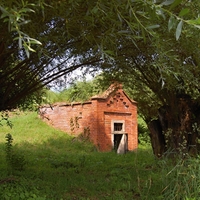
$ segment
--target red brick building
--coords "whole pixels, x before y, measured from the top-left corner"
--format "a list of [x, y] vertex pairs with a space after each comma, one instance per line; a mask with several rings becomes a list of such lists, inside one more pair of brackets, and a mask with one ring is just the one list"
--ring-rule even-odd
[[115, 149], [119, 153], [123, 153], [127, 151], [127, 150], [131, 151], [137, 149], [138, 145], [137, 120], [137, 103], [129, 98], [125, 93], [120, 85], [116, 85], [112, 84], [102, 95], [93, 96], [88, 102], [80, 103], [56, 103], [52, 105], [45, 105], [40, 108], [41, 117], [49, 124], [72, 135], [76, 135], [83, 134], [89, 137], [90, 139], [100, 151], [109, 151]]

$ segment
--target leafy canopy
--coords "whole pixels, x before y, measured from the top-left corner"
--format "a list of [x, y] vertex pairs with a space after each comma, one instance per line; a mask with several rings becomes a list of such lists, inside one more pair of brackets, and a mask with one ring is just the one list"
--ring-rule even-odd
[[88, 0], [64, 1], [34, 0], [25, 1], [3, 0], [0, 7], [0, 27], [2, 31], [0, 35], [0, 94], [2, 97], [0, 101], [0, 110], [10, 109], [24, 102], [24, 99], [29, 97], [45, 85], [51, 86], [51, 84], [62, 84], [69, 81], [72, 72], [83, 67], [86, 72], [93, 73], [101, 68], [105, 69], [106, 64], [111, 71], [115, 61], [121, 60], [127, 56], [121, 53], [130, 44], [131, 48], [138, 50], [141, 42], [146, 44], [154, 42], [159, 38], [159, 31], [165, 29], [166, 33], [166, 23], [168, 20], [168, 29], [175, 34], [176, 40], [180, 40], [182, 33], [189, 37], [193, 31], [193, 27], [199, 30], [199, 24], [198, 11], [199, 1], [173, 0], [148, 1], [140, 0], [117, 1], [113, 0], [109, 1], [99, 0], [101, 1]]

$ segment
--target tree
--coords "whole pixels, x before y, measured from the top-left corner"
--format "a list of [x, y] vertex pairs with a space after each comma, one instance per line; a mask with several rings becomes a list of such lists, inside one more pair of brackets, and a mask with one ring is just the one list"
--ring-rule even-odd
[[[41, 89], [45, 85], [54, 84], [58, 83], [69, 76], [70, 78], [70, 73], [79, 68], [85, 66], [90, 67], [101, 60], [97, 55], [93, 56], [93, 52], [86, 41], [84, 46], [82, 38], [78, 36], [73, 38], [69, 35], [66, 26], [66, 20], [67, 16], [62, 16], [68, 3], [59, 4], [56, 0], [48, 4], [48, 5], [42, 1], [32, 3], [28, 3], [15, 1], [5, 1], [1, 10], [1, 21], [0, 25], [3, 32], [0, 33], [0, 96], [0, 110], [4, 110], [14, 108], [19, 105], [24, 103], [24, 99], [30, 97], [35, 92]], [[58, 80], [59, 76], [63, 79]], [[75, 20], [73, 16], [71, 20]], [[76, 34], [76, 28], [74, 28]]]
[[[160, 17], [164, 17], [166, 13], [170, 14], [170, 28], [174, 23], [175, 19], [179, 20], [181, 24], [177, 26], [176, 37], [180, 38], [181, 29], [183, 22], [198, 27], [199, 21], [192, 17], [193, 20], [181, 20], [181, 16], [186, 14], [187, 10], [182, 9], [180, 18], [177, 13], [174, 14], [169, 10], [185, 1], [178, 0], [172, 1], [164, 0], [155, 2], [139, 0], [135, 1], [97, 1], [89, 0], [85, 1], [81, 0], [77, 1], [52, 1], [44, 0], [30, 1], [18, 1], [8, 0], [2, 2], [0, 7], [1, 13], [0, 26], [2, 31], [0, 35], [0, 82], [1, 86], [0, 93], [1, 97], [0, 104], [0, 110], [11, 109], [19, 104], [23, 103], [23, 99], [46, 85], [50, 86], [50, 83], [59, 84], [75, 70], [87, 66], [86, 71], [98, 70], [102, 62], [109, 62], [118, 56], [118, 50], [125, 37], [133, 45], [137, 48], [137, 43], [155, 35], [154, 29], [159, 27], [159, 23], [154, 23], [156, 18]], [[57, 79], [62, 76], [62, 79]]]
[[[197, 74], [200, 72], [199, 65], [199, 46], [200, 42], [199, 38], [200, 34], [199, 31], [190, 27], [182, 30], [182, 35], [177, 42], [173, 32], [166, 32], [162, 25], [157, 32], [156, 37], [145, 42], [141, 41], [137, 43], [137, 49], [131, 44], [125, 41], [119, 52], [118, 57], [114, 62], [112, 72], [109, 67], [105, 66], [105, 72], [110, 73], [111, 79], [117, 79], [124, 83], [129, 92], [135, 100], [139, 102], [139, 107], [149, 127], [152, 145], [155, 155], [160, 156], [167, 152], [180, 152], [184, 154], [188, 153], [195, 154], [199, 151], [199, 131], [198, 127], [200, 122], [199, 109], [200, 98], [199, 85], [200, 80]], [[193, 9], [193, 5], [188, 5]], [[179, 13], [181, 8], [177, 8]], [[195, 7], [195, 10], [199, 8]]]
[[72, 103], [75, 102], [82, 102], [89, 101], [92, 96], [96, 95], [105, 91], [109, 86], [109, 82], [102, 84], [102, 82], [103, 78], [101, 74], [90, 80], [86, 80], [76, 81], [61, 91], [59, 92], [55, 92], [48, 90], [46, 92], [46, 102], [43, 103], [47, 103], [66, 102]]
[[[154, 109], [150, 109], [155, 115], [144, 115], [151, 128], [152, 118], [157, 118], [155, 108], [161, 109], [162, 120], [156, 121], [156, 128], [151, 129], [161, 140], [152, 140], [156, 145], [153, 144], [155, 155], [161, 155], [168, 149], [172, 148], [179, 149], [185, 140], [179, 133], [183, 131], [187, 142], [185, 150], [191, 149], [198, 134], [193, 134], [191, 139], [188, 134], [194, 123], [199, 124], [197, 113], [193, 120], [191, 115], [198, 112], [197, 108], [199, 90], [198, 85], [199, 79], [193, 75], [199, 72], [198, 66], [199, 62], [199, 26], [200, 22], [198, 15], [200, 4], [198, 0], [191, 1], [181, 0], [169, 0], [145, 1], [141, 0], [131, 1], [103, 1], [84, 0], [74, 1], [56, 1], [40, 0], [27, 3], [9, 0], [2, 3], [1, 10], [2, 15], [0, 26], [4, 31], [0, 33], [0, 67], [0, 96], [0, 110], [13, 108], [34, 92], [45, 85], [57, 82], [58, 78], [63, 77], [58, 81], [63, 81], [64, 76], [68, 75], [75, 70], [87, 66], [86, 71], [92, 72], [101, 69], [120, 80], [126, 73], [126, 80], [132, 81], [131, 87], [135, 86], [140, 91], [149, 92], [156, 103]], [[185, 116], [189, 116], [188, 125], [179, 123], [186, 120]], [[162, 135], [163, 131], [167, 133], [172, 128], [171, 136]], [[166, 141], [174, 141], [172, 145]], [[160, 150], [155, 150], [157, 144]], [[185, 109], [189, 112], [180, 112]], [[168, 125], [163, 124], [164, 120]], [[172, 120], [168, 116], [173, 116]]]

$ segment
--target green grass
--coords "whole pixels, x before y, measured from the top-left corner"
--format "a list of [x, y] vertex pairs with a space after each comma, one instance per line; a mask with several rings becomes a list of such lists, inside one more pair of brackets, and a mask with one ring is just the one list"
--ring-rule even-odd
[[[168, 168], [164, 160], [158, 160], [154, 158], [150, 146], [140, 146], [137, 152], [130, 152], [124, 155], [118, 155], [113, 152], [102, 153], [97, 151], [93, 145], [87, 141], [81, 141], [70, 136], [47, 125], [39, 119], [36, 113], [24, 113], [20, 115], [16, 115], [10, 118], [14, 126], [11, 129], [5, 125], [1, 127], [0, 134], [0, 199], [14, 199], [62, 200], [80, 199], [85, 200], [120, 200], [145, 199], [149, 200], [158, 199], [167, 199], [166, 195], [171, 189], [165, 186], [172, 180], [169, 175], [167, 180], [166, 175], [172, 169], [170, 164]], [[14, 139], [13, 144], [13, 151], [18, 155], [22, 155], [26, 162], [25, 166], [23, 170], [12, 170], [12, 173], [9, 172], [6, 164], [5, 137], [6, 133], [11, 133]]]

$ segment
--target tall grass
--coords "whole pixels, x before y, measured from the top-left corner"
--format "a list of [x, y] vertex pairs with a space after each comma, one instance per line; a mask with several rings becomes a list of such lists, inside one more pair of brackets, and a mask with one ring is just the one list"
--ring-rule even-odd
[[[99, 200], [103, 199], [112, 200], [121, 200], [144, 199], [148, 200], [159, 199], [195, 199], [199, 194], [197, 189], [199, 186], [198, 178], [199, 164], [196, 159], [188, 160], [175, 165], [168, 160], [164, 159], [159, 160], [154, 157], [150, 146], [140, 146], [137, 152], [130, 152], [124, 155], [118, 155], [113, 152], [102, 153], [97, 151], [93, 145], [87, 141], [82, 141], [67, 135], [66, 133], [56, 130], [42, 122], [38, 117], [36, 113], [23, 113], [23, 114], [12, 116], [11, 120], [14, 125], [12, 129], [6, 126], [1, 127], [0, 134], [0, 199], [30, 199], [51, 200], [72, 199]], [[12, 176], [9, 176], [6, 163], [5, 136], [9, 132], [13, 137], [13, 152], [24, 157], [26, 164], [23, 170], [17, 170], [13, 171]], [[181, 196], [178, 191], [184, 191]], [[191, 170], [189, 173], [187, 169]]]
[[184, 158], [184, 159], [180, 157], [179, 160], [177, 157], [175, 160], [163, 159], [163, 160], [159, 162], [161, 169], [161, 173], [164, 174], [162, 182], [163, 186], [162, 195], [164, 199], [169, 200], [174, 199], [178, 200], [182, 199], [189, 200], [196, 200], [200, 199], [200, 162], [199, 157], [195, 158], [190, 157]]

